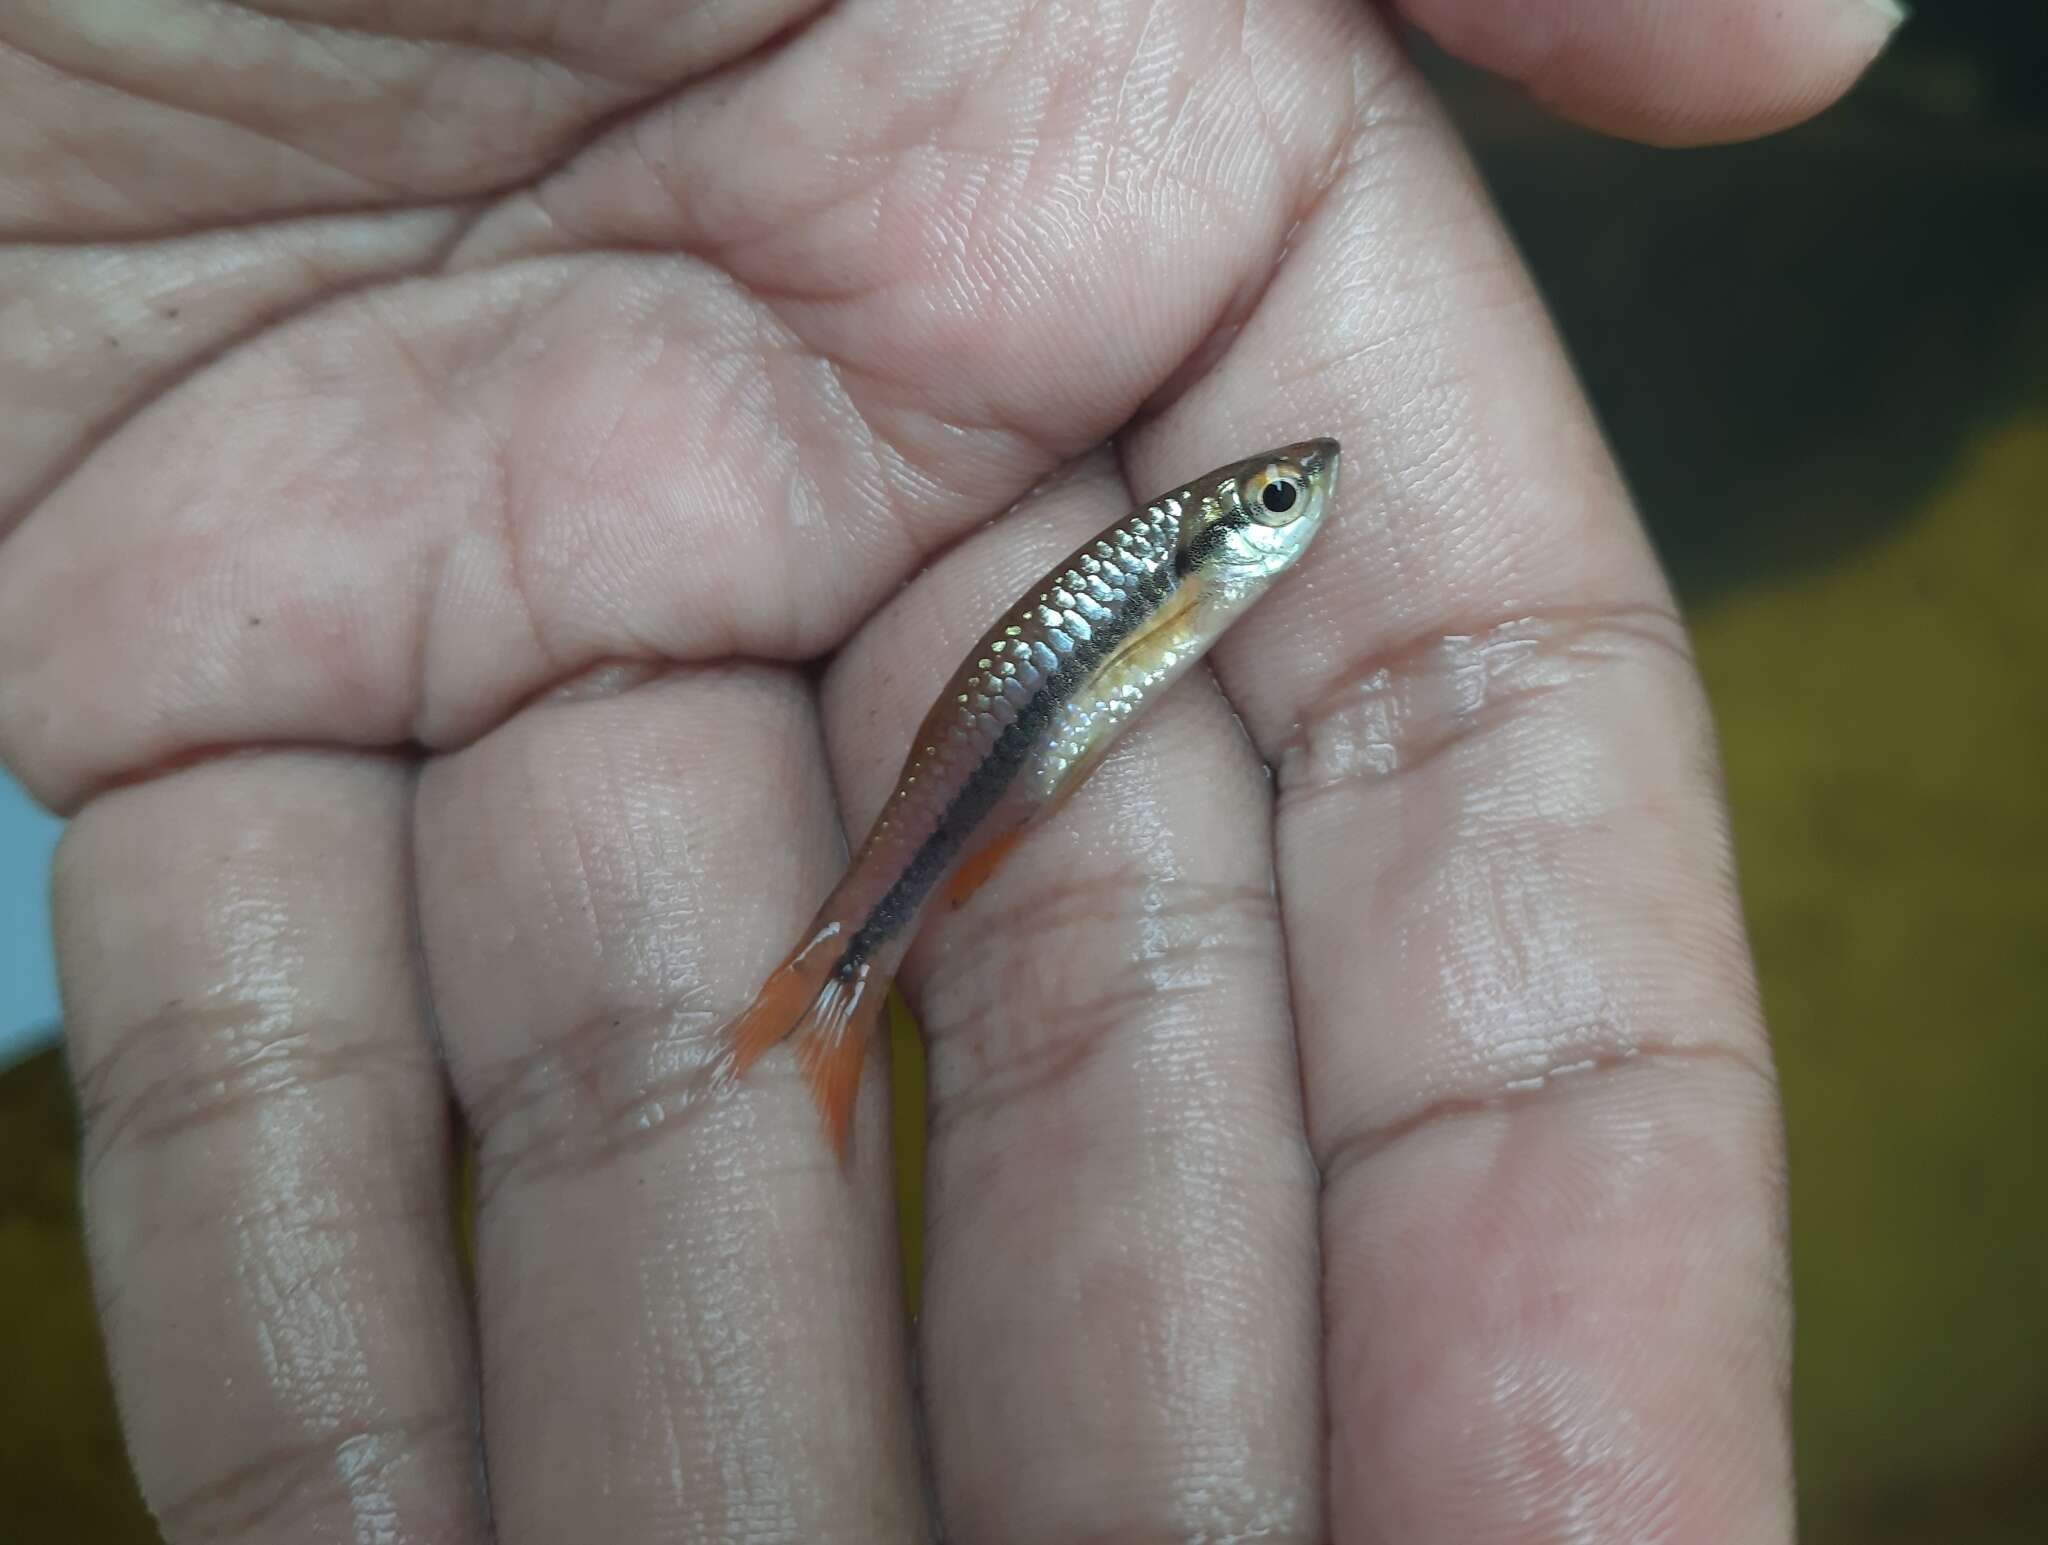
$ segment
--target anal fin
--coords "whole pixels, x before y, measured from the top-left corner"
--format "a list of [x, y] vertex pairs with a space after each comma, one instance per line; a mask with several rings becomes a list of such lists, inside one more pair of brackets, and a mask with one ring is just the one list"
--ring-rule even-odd
[[948, 907], [958, 907], [977, 891], [993, 874], [1012, 850], [1023, 833], [1021, 828], [997, 837], [972, 853], [959, 866], [946, 884], [945, 899]]

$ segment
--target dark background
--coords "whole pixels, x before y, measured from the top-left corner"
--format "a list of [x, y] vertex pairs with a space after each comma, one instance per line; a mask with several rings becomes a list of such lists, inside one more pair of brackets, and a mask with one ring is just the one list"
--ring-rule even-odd
[[[1810, 126], [1756, 145], [1672, 154], [1618, 145], [1550, 123], [1490, 81], [1428, 58], [1549, 299], [1686, 603], [1722, 733], [1741, 875], [1784, 1084], [1791, 1158], [1802, 1536], [1810, 1545], [2035, 1545], [2048, 1540], [2048, 1040], [2048, 0], [1981, 0], [1922, 11], [1851, 99]], [[75, 1214], [71, 1110], [55, 1055], [0, 1075], [0, 1541], [89, 1545], [155, 1538], [132, 1492], [105, 1390]]]
[[1427, 55], [1539, 280], [1681, 590], [1696, 602], [1744, 580], [1826, 560], [1913, 515], [1971, 436], [2048, 387], [2048, 5], [2039, 0], [1978, 0], [1916, 12], [1869, 78], [1843, 104], [1800, 130], [1747, 145], [1676, 153], [1626, 145], [1554, 124], [1491, 81]]

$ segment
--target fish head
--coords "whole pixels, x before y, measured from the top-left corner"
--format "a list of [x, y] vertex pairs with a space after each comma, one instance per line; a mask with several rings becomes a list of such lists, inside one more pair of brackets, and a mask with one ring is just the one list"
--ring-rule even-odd
[[1341, 448], [1335, 439], [1319, 438], [1298, 442], [1219, 469], [1192, 487], [1179, 538], [1176, 564], [1183, 581], [1196, 580], [1224, 602], [1243, 604], [1252, 599], [1305, 552], [1334, 499]]

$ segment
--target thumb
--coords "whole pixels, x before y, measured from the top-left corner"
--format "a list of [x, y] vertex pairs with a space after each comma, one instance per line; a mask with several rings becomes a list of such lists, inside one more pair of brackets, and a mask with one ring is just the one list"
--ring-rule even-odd
[[1846, 92], [1906, 18], [1898, 0], [1533, 0], [1505, 5], [1496, 0], [1393, 0], [1396, 9], [1451, 55], [1512, 80], [1563, 117], [1618, 136], [1671, 146], [1748, 139], [1794, 125], [1829, 106]]

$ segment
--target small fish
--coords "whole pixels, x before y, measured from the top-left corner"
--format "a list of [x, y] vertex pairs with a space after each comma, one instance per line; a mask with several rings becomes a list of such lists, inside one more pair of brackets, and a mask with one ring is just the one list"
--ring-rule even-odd
[[1340, 446], [1327, 438], [1310, 440], [1224, 467], [1133, 512], [1065, 559], [1028, 591], [974, 647], [924, 719], [891, 798], [807, 934], [728, 1030], [732, 1066], [741, 1077], [771, 1046], [794, 1034], [799, 1062], [833, 1145], [843, 1158], [864, 1055], [876, 1032], [889, 985], [931, 900], [943, 894], [957, 903], [985, 881], [1026, 828], [1052, 812], [1081, 784], [1139, 712], [1185, 672], [1307, 547], [1334, 495]]

